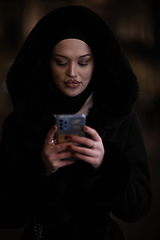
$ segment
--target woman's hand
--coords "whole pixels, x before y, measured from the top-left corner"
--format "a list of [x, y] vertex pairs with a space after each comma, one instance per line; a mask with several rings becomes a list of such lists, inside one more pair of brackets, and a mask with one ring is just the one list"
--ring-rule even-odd
[[[53, 141], [53, 143], [51, 143], [57, 130], [57, 126], [53, 126], [48, 133], [46, 137], [46, 140], [43, 147], [42, 154], [41, 156], [46, 168], [46, 172], [49, 174], [53, 173], [59, 169], [60, 168], [75, 163], [75, 161], [71, 160], [70, 162], [69, 160], [61, 161], [61, 159], [70, 158], [68, 157], [73, 157], [72, 152], [70, 151], [62, 152], [65, 150], [67, 150], [68, 143], [63, 143], [55, 145]], [[71, 145], [73, 144], [72, 142]]]
[[85, 137], [81, 137], [74, 135], [72, 135], [68, 136], [71, 141], [76, 142], [79, 144], [77, 145], [81, 144], [85, 146], [84, 147], [75, 145], [73, 145], [69, 143], [67, 147], [72, 151], [72, 156], [77, 157], [77, 158], [90, 164], [94, 167], [92, 168], [97, 168], [101, 165], [104, 155], [104, 148], [101, 137], [99, 135], [95, 130], [87, 126], [85, 126], [84, 129], [85, 132], [91, 136], [91, 139]]

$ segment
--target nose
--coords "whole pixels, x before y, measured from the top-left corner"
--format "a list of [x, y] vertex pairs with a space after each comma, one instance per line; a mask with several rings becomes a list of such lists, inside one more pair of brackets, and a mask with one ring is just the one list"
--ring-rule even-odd
[[66, 71], [67, 76], [72, 77], [77, 77], [77, 68], [75, 63], [70, 63], [68, 66], [67, 73]]

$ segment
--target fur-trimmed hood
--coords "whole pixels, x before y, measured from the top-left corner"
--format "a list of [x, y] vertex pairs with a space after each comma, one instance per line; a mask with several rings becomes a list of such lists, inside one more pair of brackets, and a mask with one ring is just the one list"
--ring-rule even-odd
[[42, 63], [44, 60], [46, 53], [52, 49], [59, 41], [64, 33], [71, 38], [72, 36], [68, 34], [74, 30], [86, 37], [86, 42], [92, 50], [95, 63], [95, 68], [94, 75], [95, 83], [93, 89], [93, 97], [94, 103], [93, 107], [90, 111], [89, 118], [94, 119], [99, 124], [103, 124], [107, 128], [113, 127], [123, 121], [130, 112], [137, 99], [139, 90], [137, 80], [123, 51], [117, 39], [107, 24], [95, 13], [86, 7], [80, 6], [69, 6], [53, 10], [39, 21], [33, 29], [24, 43], [7, 76], [7, 85], [14, 107], [18, 120], [31, 129], [31, 125], [38, 130], [48, 122], [53, 123], [54, 118], [48, 106], [50, 104], [48, 96], [52, 94], [45, 78], [42, 82], [37, 82], [37, 77], [42, 69]]

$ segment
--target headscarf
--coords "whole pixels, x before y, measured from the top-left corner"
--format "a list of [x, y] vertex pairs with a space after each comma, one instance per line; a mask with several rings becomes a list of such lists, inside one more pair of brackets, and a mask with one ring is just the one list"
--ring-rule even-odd
[[[109, 27], [101, 17], [91, 10], [83, 6], [67, 6], [53, 10], [45, 16], [38, 22], [29, 35], [24, 43], [7, 76], [7, 85], [18, 119], [25, 119], [30, 127], [31, 124], [38, 129], [43, 126], [48, 122], [53, 122], [53, 115], [56, 106], [60, 106], [60, 112], [66, 110], [67, 113], [78, 111], [83, 105], [86, 100], [93, 90], [93, 98], [94, 104], [88, 117], [95, 120], [99, 124], [104, 124], [108, 127], [112, 127], [121, 122], [128, 115], [137, 99], [138, 93], [138, 87], [137, 80], [123, 51], [117, 39]], [[93, 75], [90, 83], [83, 93], [78, 96], [70, 98], [59, 92], [57, 90], [51, 83], [50, 73], [47, 66], [49, 57], [52, 50], [55, 45], [62, 40], [68, 38], [74, 38], [82, 40], [88, 44], [92, 51], [95, 65]], [[64, 108], [61, 106], [64, 101]], [[40, 126], [34, 124], [38, 122]], [[60, 99], [64, 100], [60, 103]]]
[[[8, 88], [12, 98], [15, 108], [17, 107], [16, 99], [14, 98], [13, 94], [19, 94], [15, 86], [13, 86], [11, 90], [10, 78], [14, 78], [14, 82], [18, 81], [18, 77], [22, 79], [22, 83], [18, 82], [16, 86], [21, 90], [20, 96], [21, 95], [25, 96], [27, 101], [27, 92], [29, 98], [33, 97], [32, 102], [39, 101], [46, 102], [47, 107], [55, 114], [60, 113], [75, 113], [79, 111], [84, 104], [87, 99], [93, 91], [93, 81], [91, 81], [87, 87], [82, 93], [77, 96], [73, 97], [69, 97], [62, 93], [56, 86], [53, 81], [49, 65], [49, 61], [51, 53], [56, 44], [62, 40], [72, 38], [79, 39], [85, 42], [89, 45], [92, 41], [90, 34], [86, 33], [89, 29], [87, 25], [85, 29], [85, 25], [88, 21], [88, 15], [86, 15], [87, 19], [81, 19], [81, 9], [88, 10], [83, 7], [71, 7], [65, 7], [54, 10], [41, 19], [31, 32], [21, 49], [19, 54], [15, 62], [9, 72], [7, 78]], [[34, 93], [30, 95], [28, 87], [33, 89]], [[42, 95], [40, 96], [39, 94], [42, 89]], [[44, 98], [44, 91], [46, 91], [46, 95]], [[21, 112], [23, 107], [22, 105], [20, 110]], [[23, 83], [19, 88], [18, 85]], [[30, 86], [27, 84], [30, 83]], [[21, 88], [24, 86], [24, 89]], [[25, 107], [25, 111], [27, 110]], [[41, 99], [40, 101], [39, 96]], [[18, 105], [19, 108], [19, 102]]]

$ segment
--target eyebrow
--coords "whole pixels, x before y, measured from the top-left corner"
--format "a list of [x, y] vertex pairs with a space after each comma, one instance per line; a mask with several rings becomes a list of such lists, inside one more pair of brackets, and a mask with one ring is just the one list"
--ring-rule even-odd
[[[68, 59], [69, 58], [60, 54], [55, 54], [55, 56], [56, 56]], [[81, 56], [78, 58], [88, 57], [86, 56], [91, 56], [91, 54], [86, 54]]]
[[86, 54], [81, 56], [78, 58], [82, 58], [87, 56], [91, 56], [91, 54]]

